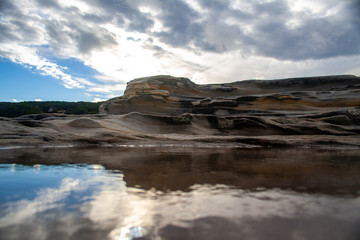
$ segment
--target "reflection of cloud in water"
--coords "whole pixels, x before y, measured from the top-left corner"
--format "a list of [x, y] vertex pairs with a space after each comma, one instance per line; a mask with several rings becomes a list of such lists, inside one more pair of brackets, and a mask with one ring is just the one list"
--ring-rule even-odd
[[[192, 187], [192, 191], [188, 192], [175, 192], [167, 194], [144, 193], [147, 196], [140, 201], [151, 201], [155, 209], [156, 214], [161, 217], [164, 225], [171, 223], [179, 225], [186, 223], [195, 219], [213, 216], [235, 219], [239, 219], [245, 217], [259, 218], [278, 217], [292, 218], [297, 217], [308, 217], [320, 215], [324, 215], [337, 218], [345, 218], [349, 220], [353, 220], [359, 218], [360, 199], [353, 199], [339, 198], [327, 196], [320, 196], [277, 190], [269, 190], [256, 192], [252, 192], [229, 188], [225, 186], [196, 185]], [[354, 212], [354, 208], [359, 210]]]
[[[324, 195], [318, 195], [301, 194], [289, 191], [271, 190], [252, 192], [229, 188], [224, 186], [195, 185], [190, 192], [177, 192], [167, 193], [152, 191], [143, 191], [138, 189], [130, 188], [120, 197], [116, 193], [102, 192], [88, 207], [89, 217], [99, 225], [112, 215], [119, 225], [108, 235], [113, 239], [131, 239], [131, 236], [135, 237], [147, 232], [167, 234], [166, 230], [173, 227], [182, 231], [197, 228], [202, 228], [208, 225], [226, 224], [228, 227], [233, 225], [232, 231], [241, 230], [240, 226], [247, 226], [249, 237], [256, 237], [259, 233], [254, 229], [257, 223], [271, 226], [272, 222], [267, 220], [273, 219], [274, 226], [285, 219], [289, 219], [289, 234], [296, 236], [307, 229], [315, 221], [323, 222], [324, 227], [334, 225], [333, 229], [341, 231], [341, 226], [336, 227], [338, 222], [360, 222], [360, 212], [353, 209], [360, 209], [360, 199], [351, 199], [331, 197]], [[111, 207], [104, 212], [98, 210], [104, 208], [104, 204]], [[301, 223], [301, 229], [297, 229], [298, 219]], [[252, 222], [253, 226], [246, 223]], [[291, 220], [297, 220], [292, 224]], [[241, 233], [246, 234], [246, 231]]]
[[[79, 239], [130, 239], [146, 235], [154, 239], [158, 234], [162, 238], [180, 238], [215, 239], [222, 236], [226, 239], [243, 237], [245, 239], [277, 239], [274, 237], [265, 236], [267, 232], [276, 231], [285, 232], [278, 239], [298, 239], [307, 238], [313, 234], [319, 234], [320, 238], [333, 239], [348, 239], [355, 234], [356, 227], [360, 222], [360, 198], [345, 198], [326, 195], [313, 195], [275, 189], [252, 191], [230, 188], [224, 185], [193, 185], [189, 192], [175, 191], [166, 193], [154, 190], [147, 191], [135, 188], [126, 188], [126, 184], [122, 179], [122, 174], [111, 174], [107, 171], [106, 174], [93, 174], [85, 179], [64, 178], [58, 188], [46, 188], [39, 191], [33, 200], [21, 200], [1, 207], [0, 235], [11, 236], [15, 239], [22, 239], [25, 235], [27, 239], [46, 239], [56, 235], [60, 239], [74, 238]], [[101, 168], [95, 166], [89, 170], [94, 171]], [[327, 228], [327, 232], [317, 232], [323, 228]]]
[[16, 224], [20, 224], [21, 222], [25, 221], [33, 216], [38, 213], [44, 212], [52, 208], [59, 207], [57, 203], [66, 198], [71, 194], [71, 191], [78, 191], [85, 188], [79, 184], [80, 180], [78, 179], [65, 178], [62, 181], [58, 189], [53, 188], [49, 188], [43, 189], [39, 191], [36, 198], [32, 200], [22, 200], [15, 202], [11, 203], [7, 203], [7, 207], [1, 215], [5, 215], [0, 219], [0, 227]]

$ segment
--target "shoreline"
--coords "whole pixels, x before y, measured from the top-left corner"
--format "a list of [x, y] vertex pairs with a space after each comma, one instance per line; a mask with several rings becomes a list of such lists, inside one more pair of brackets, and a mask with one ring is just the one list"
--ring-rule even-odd
[[360, 136], [346, 136], [347, 142], [339, 140], [336, 136], [322, 135], [318, 136], [312, 135], [294, 135], [292, 136], [254, 136], [250, 137], [240, 136], [193, 136], [197, 140], [189, 140], [190, 136], [182, 136], [183, 139], [179, 139], [175, 140], [173, 136], [170, 138], [159, 140], [139, 140], [115, 142], [102, 140], [98, 142], [91, 140], [72, 141], [51, 143], [34, 144], [14, 141], [10, 144], [0, 144], [0, 151], [19, 149], [44, 149], [77, 148], [108, 148], [131, 149], [187, 149], [222, 149], [226, 150], [241, 149], [302, 149], [335, 150], [360, 150]]

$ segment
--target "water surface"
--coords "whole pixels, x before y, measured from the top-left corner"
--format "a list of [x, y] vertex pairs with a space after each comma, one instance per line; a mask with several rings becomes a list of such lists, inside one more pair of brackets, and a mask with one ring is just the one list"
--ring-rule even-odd
[[331, 151], [304, 149], [241, 149], [236, 150], [186, 149], [146, 148], [138, 149], [112, 148], [88, 148], [83, 149], [67, 148], [63, 149], [17, 149], [0, 151], [0, 239], [295, 239], [360, 239], [360, 151], [356, 150]]

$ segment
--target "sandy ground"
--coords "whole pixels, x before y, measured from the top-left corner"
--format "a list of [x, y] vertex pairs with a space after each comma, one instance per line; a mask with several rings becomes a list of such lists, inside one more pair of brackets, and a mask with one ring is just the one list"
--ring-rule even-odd
[[[4, 148], [20, 146], [34, 146], [38, 147], [47, 146], [108, 145], [147, 147], [158, 146], [177, 146], [203, 148], [238, 148], [261, 147], [295, 147], [360, 148], [360, 126], [355, 124], [345, 125], [338, 125], [305, 116], [301, 117], [266, 117], [240, 116], [229, 120], [221, 117], [215, 119], [219, 122], [223, 121], [222, 125], [213, 126], [213, 116], [201, 115], [187, 115], [182, 117], [190, 120], [176, 122], [177, 118], [166, 116], [145, 115], [138, 113], [129, 113], [131, 114], [119, 115], [71, 116], [51, 114], [39, 115], [29, 115], [14, 119], [0, 118], [0, 146]], [[248, 126], [240, 128], [236, 125], [228, 126], [235, 121], [239, 121]], [[246, 123], [249, 119], [255, 122]], [[226, 121], [230, 121], [227, 126]]]

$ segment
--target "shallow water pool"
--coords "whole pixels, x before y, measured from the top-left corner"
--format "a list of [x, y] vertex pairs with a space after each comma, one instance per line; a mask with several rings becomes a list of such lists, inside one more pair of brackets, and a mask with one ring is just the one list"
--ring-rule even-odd
[[211, 149], [171, 149], [153, 147], [136, 149], [116, 148], [12, 149], [0, 151], [0, 239], [210, 239], [360, 239], [360, 151], [354, 150], [270, 149], [245, 149], [229, 150]]

